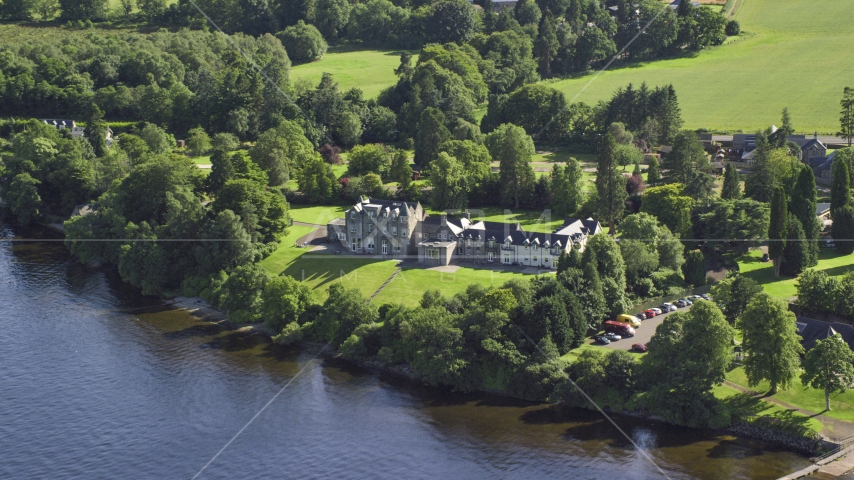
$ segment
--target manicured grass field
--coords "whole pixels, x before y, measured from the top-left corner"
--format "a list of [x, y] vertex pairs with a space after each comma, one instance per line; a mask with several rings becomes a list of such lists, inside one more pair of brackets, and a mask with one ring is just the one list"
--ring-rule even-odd
[[276, 275], [286, 268], [286, 266], [302, 255], [307, 252], [307, 249], [294, 247], [294, 244], [298, 239], [314, 230], [316, 227], [302, 226], [292, 226], [288, 228], [288, 234], [280, 238], [278, 249], [261, 262], [261, 266], [271, 273]]
[[499, 287], [509, 280], [516, 279], [530, 279], [533, 275], [497, 270], [462, 267], [453, 273], [448, 273], [418, 268], [406, 268], [392, 280], [374, 300], [377, 304], [390, 303], [402, 303], [408, 306], [418, 305], [424, 292], [433, 289], [438, 289], [444, 295], [448, 297], [465, 291], [468, 286], [475, 283], [490, 287]]
[[[846, 421], [854, 421], [854, 391], [849, 390], [844, 393], [831, 395], [831, 412], [825, 412], [825, 400], [823, 391], [804, 387], [797, 377], [788, 390], [781, 390], [771, 397], [802, 409]], [[769, 382], [762, 382], [754, 387], [749, 387], [743, 367], [739, 367], [727, 373], [727, 380], [760, 393], [768, 392], [770, 388]]]
[[787, 409], [780, 406], [751, 397], [725, 385], [721, 385], [712, 388], [712, 392], [715, 397], [727, 403], [746, 416], [756, 416], [769, 417], [798, 428], [805, 428], [815, 432], [823, 431], [824, 425], [818, 420], [802, 414], [796, 411]]
[[752, 131], [779, 123], [782, 108], [788, 106], [796, 131], [833, 133], [838, 130], [839, 102], [844, 86], [851, 86], [854, 69], [854, 56], [845, 54], [854, 42], [854, 18], [850, 2], [835, 0], [745, 0], [736, 16], [744, 33], [720, 46], [707, 49], [693, 57], [649, 62], [625, 67], [613, 66], [585, 88], [592, 76], [550, 81], [550, 85], [565, 93], [568, 102], [582, 101], [592, 105], [611, 96], [616, 89], [631, 83], [638, 86], [645, 81], [651, 86], [673, 84], [678, 96], [685, 127]]
[[348, 207], [333, 205], [315, 206], [317, 205], [290, 205], [289, 213], [293, 221], [321, 225], [325, 225], [330, 221], [336, 218], [342, 218], [345, 212]]
[[[503, 209], [499, 207], [481, 207], [477, 208], [468, 208], [472, 221], [483, 221], [505, 223], [514, 223], [519, 222], [526, 231], [545, 233], [550, 233], [564, 224], [564, 219], [555, 215], [545, 216], [543, 211]], [[426, 212], [431, 215], [439, 215], [442, 213], [425, 207]]]
[[[796, 283], [798, 279], [790, 277], [774, 277], [772, 262], [761, 262], [762, 252], [758, 250], [754, 250], [739, 259], [739, 266], [741, 274], [751, 278], [761, 284], [766, 292], [772, 296], [781, 299], [789, 299], [797, 295]], [[823, 250], [820, 253], [818, 265], [813, 269], [826, 271], [830, 276], [840, 276], [854, 269], [854, 255], [841, 256], [833, 249]]]
[[[294, 66], [291, 70], [291, 79], [307, 78], [314, 84], [319, 83], [323, 73], [331, 73], [342, 91], [355, 87], [359, 87], [363, 91], [365, 98], [374, 98], [385, 88], [397, 82], [397, 78], [393, 71], [400, 65], [401, 50], [359, 50], [353, 47], [346, 46], [337, 48], [330, 48], [319, 61]], [[413, 51], [413, 66], [417, 61], [417, 51]]]

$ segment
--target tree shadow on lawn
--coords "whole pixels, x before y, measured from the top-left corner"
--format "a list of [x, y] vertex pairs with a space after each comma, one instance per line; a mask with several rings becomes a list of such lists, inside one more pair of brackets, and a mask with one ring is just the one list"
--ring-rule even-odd
[[[760, 416], [763, 411], [777, 406], [761, 399], [770, 396], [770, 392], [760, 397], [755, 397], [746, 393], [738, 393], [720, 401], [732, 409], [733, 420], [744, 419]], [[798, 435], [803, 435], [811, 432], [810, 423], [811, 419], [819, 414], [807, 416], [798, 413], [793, 409], [784, 409], [762, 417], [761, 423]]]
[[347, 255], [317, 254], [308, 253], [299, 257], [287, 265], [280, 275], [288, 275], [300, 281], [313, 283], [317, 282], [315, 290], [338, 279], [351, 279], [358, 282], [355, 270], [368, 265], [388, 261], [388, 259]]

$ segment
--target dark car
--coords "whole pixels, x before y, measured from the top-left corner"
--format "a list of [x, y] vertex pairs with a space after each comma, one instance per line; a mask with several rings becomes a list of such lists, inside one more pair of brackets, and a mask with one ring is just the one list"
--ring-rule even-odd
[[709, 295], [704, 293], [705, 294], [701, 294], [700, 297], [705, 300], [710, 301], [710, 297]]
[[609, 339], [603, 335], [602, 335], [595, 337], [595, 342], [601, 344], [606, 345], [611, 343]]
[[648, 317], [645, 312], [640, 312], [634, 315], [637, 319], [644, 320], [651, 317]]
[[633, 344], [631, 348], [632, 351], [641, 352], [646, 352], [648, 349], [647, 345], [638, 343], [639, 344]]
[[764, 262], [768, 262], [770, 261], [770, 257], [769, 254], [766, 253], [762, 255], [761, 261]]
[[680, 308], [686, 307], [688, 305], [682, 300], [678, 300], [673, 303], [673, 304], [675, 307]]

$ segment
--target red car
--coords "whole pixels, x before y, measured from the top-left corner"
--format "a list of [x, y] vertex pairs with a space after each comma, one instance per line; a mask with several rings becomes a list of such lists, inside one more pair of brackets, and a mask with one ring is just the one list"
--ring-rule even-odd
[[651, 309], [649, 309], [644, 312], [647, 318], [651, 318], [657, 315], [655, 311]]
[[640, 352], [642, 353], [647, 351], [648, 347], [644, 344], [637, 343], [639, 344], [634, 344], [630, 347], [632, 351]]

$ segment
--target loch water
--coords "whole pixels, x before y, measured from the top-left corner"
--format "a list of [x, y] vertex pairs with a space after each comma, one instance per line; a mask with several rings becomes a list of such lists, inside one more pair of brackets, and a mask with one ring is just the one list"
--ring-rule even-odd
[[[486, 395], [461, 395], [417, 385], [328, 358], [313, 359], [316, 351], [278, 346], [261, 337], [228, 331], [170, 307], [158, 307], [162, 300], [144, 297], [108, 272], [83, 266], [73, 260], [59, 239], [42, 230], [0, 224], [0, 383], [0, 479], [192, 478], [302, 367], [303, 372], [198, 478], [265, 478], [488, 479], [499, 478], [662, 479], [660, 471], [598, 414], [584, 410], [558, 411], [548, 407]], [[616, 421], [671, 479], [772, 479], [808, 465], [807, 458], [766, 444], [714, 432], [678, 428], [655, 421], [616, 416]]]

